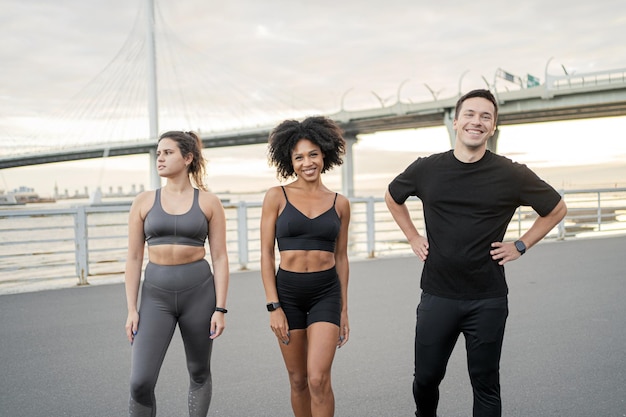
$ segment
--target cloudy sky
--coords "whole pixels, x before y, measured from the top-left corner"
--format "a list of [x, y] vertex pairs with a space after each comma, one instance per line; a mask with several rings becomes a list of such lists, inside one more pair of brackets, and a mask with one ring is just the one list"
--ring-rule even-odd
[[[523, 2], [441, 0], [435, 3], [412, 0], [363, 1], [203, 0], [155, 1], [158, 36], [160, 106], [164, 123], [193, 124], [179, 128], [208, 130], [224, 128], [219, 122], [231, 118], [241, 125], [254, 118], [279, 117], [297, 111], [334, 113], [342, 106], [348, 110], [394, 103], [397, 99], [414, 102], [431, 100], [432, 92], [442, 98], [457, 95], [460, 80], [463, 91], [493, 82], [498, 67], [523, 78], [530, 74], [545, 80], [545, 73], [560, 75], [626, 68], [623, 34], [626, 27], [626, 3], [620, 0], [573, 2], [569, 0], [531, 0]], [[0, 0], [0, 80], [0, 154], [14, 153], [28, 140], [72, 146], [95, 132], [111, 137], [127, 134], [143, 135], [147, 129], [143, 91], [146, 77], [141, 48], [145, 0]], [[127, 125], [140, 123], [139, 134], [119, 127], [119, 120], [128, 115]], [[106, 120], [100, 124], [80, 123], [96, 115]], [[123, 109], [123, 117], [108, 108], [115, 105]], [[182, 110], [187, 114], [178, 120], [171, 115]], [[56, 129], [63, 134], [41, 136]], [[505, 81], [498, 81], [500, 88], [508, 88]]]

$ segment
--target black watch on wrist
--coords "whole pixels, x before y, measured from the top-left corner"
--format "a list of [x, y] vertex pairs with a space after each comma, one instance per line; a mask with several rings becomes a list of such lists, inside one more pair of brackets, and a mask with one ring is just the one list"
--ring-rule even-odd
[[514, 242], [516, 248], [520, 253], [520, 255], [523, 255], [526, 251], [526, 246], [523, 241], [519, 240], [518, 240]]
[[268, 311], [270, 312], [274, 311], [282, 306], [280, 304], [279, 302], [271, 302], [266, 305]]

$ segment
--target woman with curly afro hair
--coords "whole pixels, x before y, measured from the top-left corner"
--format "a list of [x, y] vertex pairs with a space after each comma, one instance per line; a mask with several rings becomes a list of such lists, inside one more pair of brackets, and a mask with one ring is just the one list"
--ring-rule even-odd
[[[291, 404], [295, 417], [329, 417], [334, 415], [335, 402], [331, 382], [331, 368], [336, 349], [348, 342], [349, 328], [347, 309], [347, 290], [349, 271], [347, 248], [350, 205], [347, 198], [328, 189], [322, 182], [322, 174], [334, 167], [342, 164], [345, 145], [341, 130], [335, 122], [325, 117], [315, 116], [301, 121], [287, 120], [278, 125], [269, 135], [268, 158], [271, 165], [275, 166], [280, 180], [296, 179], [285, 185], [270, 188], [264, 197], [261, 220], [261, 272], [270, 319], [270, 326], [277, 339], [288, 373], [291, 390]], [[280, 263], [276, 271], [275, 241], [278, 245]]]

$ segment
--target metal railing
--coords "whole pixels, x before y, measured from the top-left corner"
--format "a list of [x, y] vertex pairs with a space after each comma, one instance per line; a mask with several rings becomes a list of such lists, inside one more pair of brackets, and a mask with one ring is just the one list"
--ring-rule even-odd
[[[88, 284], [89, 277], [123, 273], [127, 243], [128, 205], [102, 206], [85, 206], [60, 209], [28, 209], [0, 211], [0, 285], [9, 282], [77, 277], [79, 285]], [[626, 234], [626, 188], [612, 189], [570, 190], [562, 192], [569, 210], [565, 219], [547, 235], [545, 239], [565, 239], [621, 233]], [[397, 256], [411, 253], [411, 249], [387, 210], [383, 197], [351, 198], [352, 215], [349, 236], [349, 257], [354, 258]], [[261, 212], [261, 202], [224, 203], [227, 219], [227, 245], [232, 269], [258, 269], [260, 261], [259, 231]], [[520, 236], [530, 227], [537, 215], [530, 207], [520, 207], [512, 218], [504, 240], [513, 240]], [[420, 200], [408, 199], [407, 204], [417, 227], [424, 230], [424, 222]]]
[[549, 89], [557, 90], [571, 88], [576, 88], [601, 85], [605, 84], [622, 83], [626, 82], [626, 68], [610, 70], [608, 71], [604, 71], [588, 73], [561, 75], [562, 76], [547, 75], [546, 86]]

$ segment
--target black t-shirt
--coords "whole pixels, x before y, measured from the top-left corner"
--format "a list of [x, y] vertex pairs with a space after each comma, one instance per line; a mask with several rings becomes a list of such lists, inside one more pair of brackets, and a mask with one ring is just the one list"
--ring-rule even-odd
[[457, 299], [479, 299], [505, 296], [508, 292], [504, 270], [489, 254], [492, 242], [502, 241], [511, 218], [519, 206], [531, 206], [541, 217], [549, 214], [556, 206], [561, 198], [560, 194], [524, 165], [487, 151], [483, 158], [473, 163], [464, 163], [456, 159], [452, 151], [417, 159], [389, 184], [389, 193], [396, 203], [403, 204], [409, 196], [415, 196], [422, 200], [429, 248], [429, 254], [424, 264], [420, 286], [425, 292], [438, 296]]

